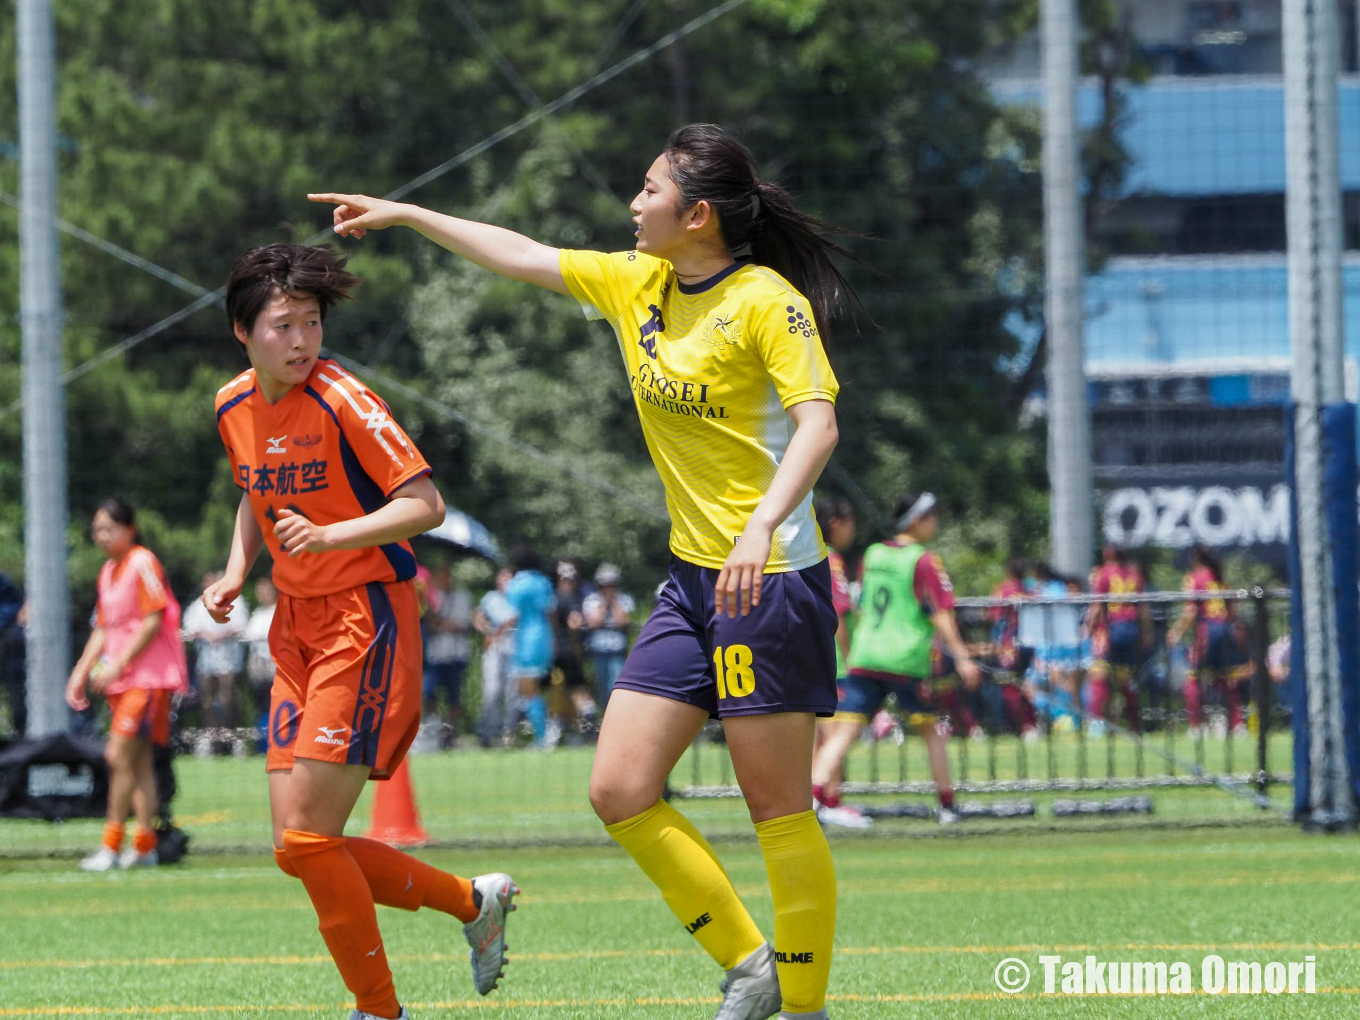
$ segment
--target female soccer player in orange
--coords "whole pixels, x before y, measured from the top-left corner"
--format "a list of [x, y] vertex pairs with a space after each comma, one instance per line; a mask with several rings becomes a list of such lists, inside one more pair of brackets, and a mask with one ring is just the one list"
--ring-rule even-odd
[[271, 694], [267, 761], [276, 862], [288, 874], [301, 879], [316, 909], [323, 937], [358, 1006], [351, 1019], [407, 1017], [396, 996], [373, 904], [408, 908], [431, 907], [463, 919], [477, 990], [484, 995], [495, 987], [504, 965], [504, 925], [518, 889], [504, 873], [461, 879], [375, 841], [343, 837], [345, 824], [367, 779], [388, 779], [401, 762], [419, 725], [422, 669], [415, 561], [407, 539], [442, 522], [445, 508], [424, 459], [379, 397], [332, 361], [319, 358], [324, 317], [359, 281], [344, 269], [346, 259], [328, 248], [276, 244], [252, 249], [238, 259], [229, 276], [226, 298], [228, 321], [253, 367], [223, 387], [215, 398], [218, 427], [242, 495], [225, 576], [201, 596], [208, 611], [224, 621], [263, 546], [269, 548], [279, 600], [269, 636], [276, 672]]
[[[110, 498], [99, 505], [92, 522], [92, 538], [108, 557], [99, 574], [96, 622], [86, 646], [68, 679], [65, 701], [76, 711], [88, 708], [87, 688], [107, 696], [113, 716], [104, 755], [110, 771], [105, 830], [100, 849], [80, 862], [84, 871], [107, 871], [116, 864], [124, 868], [158, 864], [157, 842], [153, 826], [158, 806], [151, 745], [165, 746], [169, 739], [171, 696], [187, 690], [187, 664], [179, 637], [180, 607], [165, 580], [163, 569], [155, 555], [139, 543], [134, 510], [120, 499]], [[135, 813], [137, 826], [131, 847], [121, 852], [129, 809]]]
[[[336, 233], [361, 238], [366, 230], [405, 225], [488, 270], [577, 298], [588, 317], [608, 320], [618, 336], [645, 438], [666, 488], [671, 525], [671, 574], [617, 681], [602, 724], [590, 788], [591, 801], [609, 831], [657, 885], [680, 921], [727, 973], [721, 1020], [764, 1020], [782, 1009], [784, 1017], [823, 1017], [837, 900], [831, 852], [813, 813], [810, 774], [815, 717], [835, 712], [835, 614], [825, 545], [812, 515], [811, 490], [836, 445], [835, 382], [822, 345], [832, 312], [849, 287], [831, 257], [843, 253], [779, 186], [759, 179], [751, 152], [719, 127], [692, 124], [673, 133], [632, 204], [637, 250], [610, 254], [555, 249], [504, 229], [366, 196], [315, 194], [312, 200], [333, 203]], [[709, 845], [689, 822], [661, 798], [664, 781], [710, 715], [722, 718], [733, 763], [764, 853], [774, 904], [774, 948], [763, 939]]]

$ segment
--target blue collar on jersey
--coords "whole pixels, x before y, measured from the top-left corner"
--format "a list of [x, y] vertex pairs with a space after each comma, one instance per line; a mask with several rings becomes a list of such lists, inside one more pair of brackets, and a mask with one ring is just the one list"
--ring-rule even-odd
[[703, 281], [693, 284], [687, 284], [683, 282], [678, 282], [678, 288], [680, 292], [689, 295], [702, 293], [712, 288], [727, 278], [744, 265], [750, 264], [748, 260], [739, 260]]

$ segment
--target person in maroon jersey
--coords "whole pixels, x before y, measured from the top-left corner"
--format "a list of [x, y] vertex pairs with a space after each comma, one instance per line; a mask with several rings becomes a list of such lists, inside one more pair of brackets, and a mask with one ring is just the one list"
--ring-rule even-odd
[[[1019, 645], [1019, 608], [1013, 605], [994, 607], [988, 612], [993, 622], [992, 641], [996, 663], [1002, 673], [995, 678], [1000, 695], [1005, 722], [1026, 740], [1031, 742], [1038, 739], [1037, 713], [1023, 686], [1023, 680], [1033, 661], [1035, 649]], [[992, 598], [1019, 599], [1029, 594], [1026, 578], [1029, 565], [1022, 559], [1016, 558], [1009, 561], [1005, 578], [991, 592]]]
[[[1181, 616], [1167, 633], [1168, 647], [1177, 646], [1188, 631], [1194, 635], [1190, 653], [1190, 669], [1183, 687], [1191, 735], [1197, 737], [1203, 724], [1202, 703], [1205, 686], [1219, 695], [1228, 712], [1228, 724], [1236, 735], [1245, 734], [1237, 673], [1246, 657], [1243, 638], [1237, 623], [1234, 604], [1222, 598], [1187, 602]], [[1190, 570], [1185, 577], [1182, 589], [1187, 592], [1210, 592], [1226, 590], [1220, 560], [1203, 546], [1195, 546], [1190, 553]]]
[[[1134, 678], [1153, 641], [1152, 621], [1146, 603], [1116, 602], [1093, 602], [1088, 619], [1091, 635], [1094, 662], [1088, 674], [1085, 695], [1087, 713], [1098, 720], [1105, 721], [1112, 681], [1124, 697], [1126, 718], [1130, 728], [1137, 732], [1140, 721], [1138, 694]], [[1130, 550], [1121, 550], [1107, 543], [1102, 552], [1102, 564], [1092, 572], [1091, 594], [1109, 595], [1146, 592], [1146, 584], [1142, 569]]]

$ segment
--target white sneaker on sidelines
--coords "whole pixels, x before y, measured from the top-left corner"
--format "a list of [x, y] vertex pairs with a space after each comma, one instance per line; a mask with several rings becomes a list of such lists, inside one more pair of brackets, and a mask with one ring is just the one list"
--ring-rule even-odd
[[727, 977], [719, 984], [724, 997], [714, 1020], [768, 1020], [780, 1011], [782, 1000], [773, 950], [768, 943], [764, 943], [744, 960], [727, 972]]
[[959, 821], [960, 816], [957, 812], [951, 809], [940, 807], [938, 810], [938, 821], [941, 826], [951, 825]]
[[[362, 1011], [356, 1008], [351, 1015], [350, 1020], [382, 1020], [373, 1015]], [[402, 1006], [399, 1015], [395, 1020], [410, 1020], [409, 1014], [404, 1006]]]
[[855, 808], [845, 805], [830, 807], [820, 803], [816, 809], [816, 818], [824, 825], [829, 825], [855, 829], [867, 829], [873, 827], [873, 819]]
[[159, 865], [158, 853], [155, 848], [144, 854], [139, 853], [134, 846], [129, 846], [118, 857], [118, 866], [123, 869], [128, 869], [136, 867], [153, 867]]
[[105, 845], [101, 845], [97, 851], [81, 860], [79, 866], [81, 870], [88, 872], [106, 872], [112, 870], [119, 862], [119, 856], [116, 852]]
[[480, 995], [486, 995], [496, 988], [506, 963], [505, 924], [508, 913], [518, 908], [511, 901], [520, 891], [508, 874], [493, 873], [473, 878], [473, 885], [483, 898], [479, 916], [464, 926], [463, 931], [471, 950], [469, 954], [476, 989]]

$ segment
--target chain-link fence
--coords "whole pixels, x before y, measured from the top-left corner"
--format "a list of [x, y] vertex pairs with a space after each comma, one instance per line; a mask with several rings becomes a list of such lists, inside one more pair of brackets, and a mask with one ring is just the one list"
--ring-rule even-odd
[[[948, 734], [950, 772], [955, 790], [975, 796], [970, 814], [1007, 818], [1116, 817], [1193, 824], [1240, 820], [1278, 821], [1288, 805], [1292, 748], [1286, 651], [1288, 592], [1257, 588], [1248, 590], [1018, 598], [963, 598], [957, 603], [963, 632], [985, 667], [982, 685], [970, 691], [953, 674], [950, 659], [938, 654], [932, 683], [940, 731]], [[935, 789], [924, 745], [909, 724], [891, 714], [873, 723], [846, 762], [844, 792], [872, 816], [930, 817]], [[739, 796], [728, 759], [712, 729], [709, 740], [698, 742], [673, 778], [677, 795], [698, 800]], [[1093, 612], [1097, 609], [1134, 625], [1131, 638]], [[1166, 638], [1182, 619], [1188, 622], [1185, 644]]]

